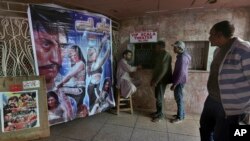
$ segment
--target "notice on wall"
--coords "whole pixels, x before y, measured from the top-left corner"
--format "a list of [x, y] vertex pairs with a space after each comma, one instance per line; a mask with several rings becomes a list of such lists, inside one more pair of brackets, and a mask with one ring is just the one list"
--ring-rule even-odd
[[139, 32], [134, 32], [130, 34], [130, 43], [137, 43], [152, 42], [157, 42], [157, 32], [149, 31], [141, 31]]
[[35, 80], [31, 81], [23, 81], [23, 88], [26, 89], [39, 88], [40, 86], [40, 81], [38, 80]]

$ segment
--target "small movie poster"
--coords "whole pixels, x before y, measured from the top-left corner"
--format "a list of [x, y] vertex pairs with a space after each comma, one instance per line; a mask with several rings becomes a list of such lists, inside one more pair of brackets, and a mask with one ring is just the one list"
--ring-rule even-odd
[[38, 101], [38, 94], [37, 90], [31, 90], [33, 91], [28, 91], [8, 92], [0, 92], [0, 100], [1, 118], [2, 132], [9, 132], [14, 131], [31, 128], [38, 127], [40, 126], [39, 120]]

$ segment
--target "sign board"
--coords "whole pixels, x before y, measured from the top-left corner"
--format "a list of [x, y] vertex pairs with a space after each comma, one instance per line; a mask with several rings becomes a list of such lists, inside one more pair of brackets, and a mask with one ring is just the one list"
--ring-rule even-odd
[[141, 32], [136, 32], [130, 33], [130, 43], [138, 43], [153, 42], [157, 42], [157, 32], [149, 31], [139, 31]]
[[38, 80], [35, 80], [31, 81], [23, 81], [23, 88], [26, 89], [39, 88], [40, 86], [40, 81]]

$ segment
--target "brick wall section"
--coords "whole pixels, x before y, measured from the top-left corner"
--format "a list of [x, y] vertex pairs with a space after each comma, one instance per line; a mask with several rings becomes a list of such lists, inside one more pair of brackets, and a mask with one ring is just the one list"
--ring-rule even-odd
[[12, 11], [23, 12], [27, 12], [28, 5], [27, 4], [17, 3], [8, 3], [9, 10]]
[[0, 16], [4, 16], [17, 17], [27, 17], [27, 10], [28, 4], [24, 3], [19, 3], [15, 2], [5, 1], [1, 0], [3, 1], [0, 1]]
[[0, 1], [9, 2], [22, 3], [51, 3], [54, 1], [52, 0], [0, 0]]
[[8, 10], [8, 6], [7, 2], [1, 2], [0, 0], [0, 9], [3, 10]]
[[17, 17], [27, 17], [27, 12], [28, 4], [31, 3], [51, 3], [51, 0], [0, 0], [0, 16], [4, 16]]

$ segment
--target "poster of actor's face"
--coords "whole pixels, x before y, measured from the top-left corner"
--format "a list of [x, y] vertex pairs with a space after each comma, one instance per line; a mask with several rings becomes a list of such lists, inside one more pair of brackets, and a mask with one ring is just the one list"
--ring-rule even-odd
[[29, 128], [38, 127], [40, 126], [39, 120], [38, 101], [37, 96], [38, 98], [37, 91], [21, 91], [19, 92], [0, 92], [1, 114], [2, 132], [7, 132], [20, 130]]
[[72, 120], [78, 117], [86, 117], [103, 111], [115, 105], [112, 88], [112, 82], [111, 37], [111, 20], [108, 18], [102, 15], [85, 12], [74, 11], [67, 9], [43, 6], [39, 5], [30, 5], [29, 10], [29, 16], [34, 54], [37, 64], [37, 72], [41, 75], [45, 76], [47, 88], [47, 98], [49, 114], [49, 121], [51, 125]]

